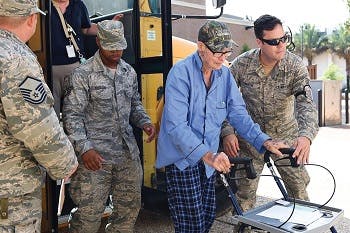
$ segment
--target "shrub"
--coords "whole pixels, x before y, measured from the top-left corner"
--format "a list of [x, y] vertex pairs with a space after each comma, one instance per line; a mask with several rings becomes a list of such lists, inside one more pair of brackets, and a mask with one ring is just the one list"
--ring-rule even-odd
[[338, 66], [334, 64], [330, 64], [327, 69], [324, 73], [322, 77], [323, 80], [342, 80], [344, 79], [344, 75], [340, 72], [340, 70]]

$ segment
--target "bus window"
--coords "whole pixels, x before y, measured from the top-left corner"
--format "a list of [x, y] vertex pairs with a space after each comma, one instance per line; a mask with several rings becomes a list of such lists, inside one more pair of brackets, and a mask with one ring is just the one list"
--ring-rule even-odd
[[91, 18], [93, 18], [99, 16], [106, 15], [114, 13], [118, 11], [122, 11], [130, 9], [132, 9], [133, 4], [133, 0], [122, 1], [102, 0], [104, 1], [89, 0], [85, 0], [84, 2], [87, 8]]

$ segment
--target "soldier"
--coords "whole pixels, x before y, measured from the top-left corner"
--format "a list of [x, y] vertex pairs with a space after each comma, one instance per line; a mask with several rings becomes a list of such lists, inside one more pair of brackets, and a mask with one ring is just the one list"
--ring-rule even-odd
[[[317, 111], [313, 102], [309, 79], [308, 71], [300, 58], [286, 50], [286, 46], [291, 36], [284, 32], [281, 21], [276, 17], [268, 15], [263, 15], [254, 22], [254, 27], [256, 39], [259, 48], [251, 50], [237, 57], [233, 62], [230, 69], [240, 88], [248, 110], [254, 121], [258, 123], [264, 132], [277, 139], [284, 141], [295, 148], [294, 156], [300, 164], [308, 163], [311, 143], [318, 131]], [[257, 172], [261, 173], [264, 165], [263, 156], [252, 147], [243, 139], [239, 137], [239, 143], [233, 133], [233, 128], [224, 124], [222, 131], [224, 152], [235, 157], [240, 148], [240, 155], [254, 158], [254, 166]], [[298, 199], [308, 200], [306, 188], [309, 182], [309, 176], [304, 167], [294, 168], [286, 166], [277, 168], [285, 183], [288, 193]], [[248, 210], [254, 206], [256, 199], [256, 192], [258, 184], [258, 179], [252, 180], [238, 180], [238, 189], [237, 196], [243, 210]]]
[[60, 126], [53, 107], [53, 96], [44, 81], [43, 73], [35, 55], [25, 43], [32, 37], [36, 28], [38, 13], [45, 14], [37, 6], [37, 0], [0, 0], [0, 99], [0, 133], [1, 137], [0, 146], [0, 232], [20, 232], [27, 233], [40, 232], [42, 210], [41, 195], [41, 189], [43, 181], [42, 169], [39, 165], [43, 166], [53, 179], [62, 179], [74, 172], [78, 164], [73, 148]]
[[111, 192], [114, 207], [105, 232], [132, 232], [141, 204], [141, 194], [142, 170], [139, 156], [139, 152], [130, 123], [146, 132], [149, 136], [146, 142], [153, 140], [155, 136], [155, 129], [142, 105], [138, 91], [137, 75], [132, 67], [121, 58], [123, 51], [128, 46], [124, 37], [123, 25], [120, 21], [106, 20], [99, 23], [96, 41], [99, 49], [86, 63], [75, 69], [66, 84], [66, 90], [63, 108], [63, 121], [65, 129], [75, 148], [80, 164], [76, 173], [72, 178], [70, 189], [71, 196], [78, 209], [72, 216], [70, 223], [70, 231], [86, 233], [98, 231], [107, 198]]
[[281, 155], [278, 149], [286, 145], [272, 141], [268, 135], [264, 134], [247, 113], [242, 97], [228, 68], [222, 65], [232, 52], [233, 42], [230, 31], [224, 23], [216, 21], [207, 21], [200, 29], [198, 34], [197, 51], [183, 60], [175, 64], [170, 71], [167, 80], [165, 94], [165, 103], [158, 142], [158, 150], [156, 166], [160, 168], [165, 166], [168, 200], [172, 219], [174, 223], [176, 233], [202, 233], [209, 232], [215, 217], [215, 174], [214, 169], [224, 173], [229, 172], [231, 165], [225, 153], [216, 153], [218, 148], [221, 125], [226, 117], [237, 127], [237, 131], [259, 151], [263, 153], [267, 149]]

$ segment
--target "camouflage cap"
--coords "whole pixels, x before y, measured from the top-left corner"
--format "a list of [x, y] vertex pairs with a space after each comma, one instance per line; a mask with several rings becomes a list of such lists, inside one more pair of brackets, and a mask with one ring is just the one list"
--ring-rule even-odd
[[219, 52], [223, 51], [226, 48], [232, 49], [234, 45], [235, 46], [238, 46], [237, 43], [232, 40], [231, 35], [231, 34], [225, 23], [220, 22], [212, 20], [213, 21], [207, 21], [200, 29], [198, 35], [198, 41], [200, 41], [206, 44], [212, 51]]
[[0, 16], [27, 16], [31, 15], [35, 13], [40, 13], [44, 15], [46, 15], [46, 13], [45, 13], [38, 8], [37, 4], [37, 0], [0, 0]]
[[123, 25], [120, 21], [112, 20], [106, 20], [102, 21], [97, 24], [98, 28], [97, 38], [98, 37], [99, 38], [101, 47], [105, 50], [123, 50], [127, 48], [127, 44], [126, 40], [124, 36], [124, 30]]

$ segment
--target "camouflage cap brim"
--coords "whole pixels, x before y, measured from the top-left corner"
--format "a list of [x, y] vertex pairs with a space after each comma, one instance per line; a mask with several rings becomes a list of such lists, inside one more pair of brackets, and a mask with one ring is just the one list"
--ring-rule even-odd
[[116, 42], [111, 43], [105, 42], [104, 41], [100, 39], [100, 44], [103, 49], [106, 50], [112, 51], [117, 50], [123, 50], [127, 48], [127, 41], [126, 43], [125, 37], [122, 41]]
[[39, 9], [37, 5], [37, 1], [35, 0], [0, 0], [0, 16], [28, 16], [37, 13], [39, 13], [43, 15], [46, 15], [46, 13]]

